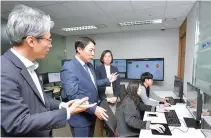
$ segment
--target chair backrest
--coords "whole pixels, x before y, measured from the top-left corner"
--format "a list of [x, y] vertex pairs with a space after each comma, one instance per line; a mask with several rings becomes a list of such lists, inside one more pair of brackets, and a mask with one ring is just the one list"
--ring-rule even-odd
[[104, 109], [108, 111], [106, 112], [109, 117], [107, 122], [106, 120], [105, 123], [113, 133], [115, 133], [117, 126], [117, 120], [110, 107], [109, 106], [108, 102], [105, 100], [104, 100], [100, 103], [100, 107], [104, 108]]
[[119, 93], [120, 100], [123, 100], [126, 95], [126, 88], [124, 84], [121, 84], [120, 87], [120, 95]]

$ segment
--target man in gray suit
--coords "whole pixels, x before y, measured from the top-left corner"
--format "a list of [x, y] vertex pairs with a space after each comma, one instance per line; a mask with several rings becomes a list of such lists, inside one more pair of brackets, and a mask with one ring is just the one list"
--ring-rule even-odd
[[74, 114], [84, 111], [89, 108], [95, 106], [95, 104], [90, 105], [84, 104], [89, 98], [77, 99], [73, 100], [66, 103], [60, 102], [51, 98], [46, 97], [42, 87], [35, 71], [38, 67], [37, 59], [41, 59], [45, 57], [51, 47], [50, 29], [53, 27], [53, 22], [48, 15], [37, 9], [34, 9], [24, 5], [16, 5], [8, 17], [7, 29], [7, 33], [13, 47], [5, 53], [1, 58], [1, 136], [40, 136], [44, 136], [46, 137], [51, 136], [51, 129], [63, 127], [66, 125], [66, 121]]

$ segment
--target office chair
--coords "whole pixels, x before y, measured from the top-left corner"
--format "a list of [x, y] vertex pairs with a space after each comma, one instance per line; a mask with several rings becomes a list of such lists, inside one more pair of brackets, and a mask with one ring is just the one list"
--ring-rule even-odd
[[106, 112], [108, 116], [109, 116], [108, 121], [104, 121], [105, 123], [104, 122], [104, 127], [107, 133], [108, 137], [118, 137], [116, 130], [117, 126], [117, 120], [110, 107], [109, 106], [108, 102], [106, 101], [108, 100], [103, 100], [102, 102], [101, 100], [100, 107], [101, 107], [105, 109], [106, 110], [108, 111]]
[[62, 99], [60, 91], [58, 92], [53, 92], [53, 98], [57, 100], [60, 100], [62, 103]]

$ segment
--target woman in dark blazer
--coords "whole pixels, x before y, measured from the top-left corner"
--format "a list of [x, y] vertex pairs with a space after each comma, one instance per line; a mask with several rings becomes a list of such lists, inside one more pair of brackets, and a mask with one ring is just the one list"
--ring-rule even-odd
[[[96, 76], [97, 80], [102, 79], [104, 79], [111, 75], [113, 73], [118, 73], [118, 68], [112, 65], [111, 65], [113, 61], [113, 56], [111, 51], [109, 50], [104, 50], [101, 55], [100, 62], [101, 60], [102, 65], [96, 67]], [[108, 103], [109, 103], [112, 110], [114, 114], [115, 114], [117, 98], [118, 98], [120, 89], [120, 81], [118, 77], [117, 80], [112, 83], [110, 89], [110, 91], [113, 90], [113, 93], [111, 94], [108, 93], [109, 89], [109, 87], [100, 87], [98, 88], [99, 96], [101, 100], [106, 99], [107, 99]]]
[[119, 107], [116, 112], [117, 120], [117, 128], [118, 136], [121, 137], [134, 136], [138, 136], [140, 132], [141, 129], [152, 129], [156, 130], [161, 133], [162, 133], [165, 131], [165, 127], [161, 125], [155, 124], [150, 124], [150, 122], [148, 121], [143, 121], [143, 115], [139, 113], [143, 111], [155, 111], [156, 109], [155, 107], [148, 105], [143, 104], [140, 98], [137, 93], [139, 86], [139, 82], [137, 81], [133, 81], [135, 82], [130, 82], [127, 88], [127, 94], [123, 100], [121, 102]]

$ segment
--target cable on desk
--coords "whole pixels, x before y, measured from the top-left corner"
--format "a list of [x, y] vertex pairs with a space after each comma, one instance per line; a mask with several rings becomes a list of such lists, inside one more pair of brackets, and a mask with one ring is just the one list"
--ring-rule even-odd
[[[186, 131], [181, 130], [181, 129], [176, 127], [169, 131], [174, 131], [174, 129], [177, 129], [184, 133], [188, 132], [189, 129], [186, 125], [187, 129]], [[183, 121], [184, 126], [185, 125], [184, 121], [180, 119], [179, 119], [182, 123]]]

